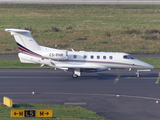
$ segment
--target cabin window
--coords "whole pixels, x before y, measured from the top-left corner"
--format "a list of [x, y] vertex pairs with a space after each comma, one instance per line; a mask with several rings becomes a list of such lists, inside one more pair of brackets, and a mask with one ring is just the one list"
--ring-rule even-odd
[[131, 58], [127, 55], [123, 56], [124, 59], [129, 59]]
[[97, 56], [97, 59], [100, 59], [100, 56]]
[[109, 59], [113, 59], [113, 57], [111, 56], [109, 56]]
[[103, 56], [103, 59], [106, 59], [106, 56]]
[[77, 58], [77, 55], [74, 55], [73, 58]]
[[86, 57], [88, 56], [84, 55], [84, 59], [88, 58]]
[[126, 59], [136, 59], [130, 55], [124, 55], [123, 58]]
[[93, 57], [95, 56], [91, 55], [91, 59], [95, 58]]

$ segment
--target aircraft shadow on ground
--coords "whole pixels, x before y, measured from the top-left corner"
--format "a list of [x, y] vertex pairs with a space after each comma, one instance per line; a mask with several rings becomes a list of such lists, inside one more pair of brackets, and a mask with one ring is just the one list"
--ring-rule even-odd
[[138, 79], [154, 78], [157, 79], [159, 77], [158, 74], [154, 73], [144, 73], [140, 74], [140, 77], [136, 77], [138, 76], [134, 73], [132, 74], [126, 74], [128, 73], [124, 74], [110, 74], [102, 73], [98, 73], [96, 77], [95, 75], [94, 77], [90, 75], [91, 76], [82, 76], [86, 78], [86, 79], [91, 78], [93, 78], [91, 79], [96, 78], [98, 80], [114, 80], [119, 77], [121, 78], [119, 79], [123, 79], [124, 77], [124, 79], [131, 78], [138, 78], [136, 79], [140, 78]]

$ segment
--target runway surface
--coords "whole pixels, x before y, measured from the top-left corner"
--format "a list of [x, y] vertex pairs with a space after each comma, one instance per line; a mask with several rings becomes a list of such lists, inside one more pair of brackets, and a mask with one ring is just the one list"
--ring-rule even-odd
[[[49, 104], [72, 105], [76, 105], [84, 107], [90, 110], [94, 111], [101, 116], [103, 116], [112, 120], [160, 120], [160, 103], [156, 103], [156, 101], [160, 101], [160, 93], [159, 95], [160, 87], [160, 69], [155, 69], [149, 72], [142, 72], [140, 78], [137, 78], [135, 74], [135, 70], [131, 71], [123, 70], [114, 70], [96, 73], [84, 73], [83, 76], [76, 79], [71, 78], [71, 73], [67, 73], [63, 71], [59, 70], [47, 69], [0, 69], [0, 98], [6, 96], [12, 99], [14, 103], [38, 103]], [[32, 92], [37, 93], [32, 96]]]
[[16, 3], [20, 4], [22, 3], [25, 4], [160, 4], [160, 1], [158, 0], [0, 0], [0, 3], [7, 3], [18, 4]]

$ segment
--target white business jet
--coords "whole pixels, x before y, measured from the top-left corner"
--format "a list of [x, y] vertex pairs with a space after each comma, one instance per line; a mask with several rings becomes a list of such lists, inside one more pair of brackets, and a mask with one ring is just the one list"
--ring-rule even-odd
[[46, 65], [67, 71], [72, 71], [73, 73], [73, 78], [76, 78], [81, 75], [82, 72], [96, 72], [110, 70], [113, 68], [118, 68], [116, 69], [123, 68], [128, 68], [130, 71], [132, 68], [137, 69], [137, 77], [139, 77], [139, 71], [149, 71], [154, 68], [153, 66], [149, 64], [136, 59], [130, 55], [126, 53], [112, 52], [92, 52], [78, 51], [70, 50], [72, 51], [56, 49], [38, 45], [31, 35], [30, 31], [26, 30], [18, 29], [5, 29], [5, 31], [10, 32], [12, 36], [13, 35], [20, 51], [20, 53], [18, 53], [19, 58], [22, 63], [37, 63], [42, 65], [40, 66]]

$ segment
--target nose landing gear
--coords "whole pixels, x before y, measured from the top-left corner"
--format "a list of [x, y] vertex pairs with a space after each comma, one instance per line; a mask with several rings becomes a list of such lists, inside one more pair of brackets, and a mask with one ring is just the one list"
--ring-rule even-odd
[[145, 71], [152, 71], [149, 69], [141, 69], [141, 70], [137, 70], [136, 75], [137, 73], [137, 78], [141, 77], [140, 76], [140, 71], [142, 72]]

